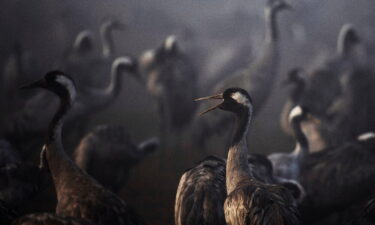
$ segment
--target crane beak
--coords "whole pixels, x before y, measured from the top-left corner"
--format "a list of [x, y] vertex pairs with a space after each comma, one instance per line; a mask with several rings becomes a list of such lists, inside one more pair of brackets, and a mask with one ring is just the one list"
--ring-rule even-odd
[[[210, 100], [214, 99], [219, 100], [223, 100], [223, 94], [221, 93], [219, 94], [218, 94], [210, 96], [200, 98], [193, 100], [196, 101]], [[204, 111], [199, 114], [201, 117], [204, 113], [205, 114], [218, 108], [222, 105], [223, 101], [220, 104], [213, 106]]]
[[32, 89], [39, 88], [46, 88], [46, 85], [47, 87], [45, 80], [43, 79], [41, 79], [37, 81], [29, 84], [24, 85], [19, 88], [22, 90]]

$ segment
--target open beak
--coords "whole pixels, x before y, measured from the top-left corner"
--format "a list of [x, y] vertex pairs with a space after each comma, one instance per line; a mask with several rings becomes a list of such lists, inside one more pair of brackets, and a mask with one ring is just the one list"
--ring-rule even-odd
[[22, 90], [32, 89], [39, 88], [45, 88], [46, 86], [45, 80], [43, 79], [41, 79], [37, 81], [29, 84], [24, 85], [19, 88]]
[[[214, 99], [219, 100], [223, 100], [223, 94], [221, 93], [219, 94], [218, 94], [210, 96], [200, 98], [193, 100], [196, 101], [210, 100]], [[223, 101], [220, 104], [213, 106], [204, 111], [200, 113], [200, 116], [214, 110], [218, 108], [222, 105]]]

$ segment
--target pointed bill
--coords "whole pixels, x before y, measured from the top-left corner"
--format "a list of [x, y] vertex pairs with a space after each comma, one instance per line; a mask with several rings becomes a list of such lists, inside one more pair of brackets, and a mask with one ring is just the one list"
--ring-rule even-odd
[[46, 86], [45, 81], [44, 79], [41, 79], [37, 81], [32, 83], [21, 86], [20, 89], [23, 90], [38, 88], [42, 88]]
[[211, 96], [203, 97], [195, 99], [193, 100], [196, 101], [208, 100], [213, 99], [223, 99], [223, 94], [221, 93], [219, 94], [213, 95]]
[[204, 111], [198, 114], [201, 116], [205, 114], [218, 108], [221, 106], [221, 102], [220, 104], [213, 106]]
[[[212, 99], [224, 100], [223, 99], [223, 94], [221, 93], [219, 94], [218, 94], [210, 96], [199, 98], [198, 98], [193, 101], [213, 100]], [[201, 116], [220, 107], [222, 103], [222, 101], [220, 104], [213, 106], [204, 111], [198, 114]]]

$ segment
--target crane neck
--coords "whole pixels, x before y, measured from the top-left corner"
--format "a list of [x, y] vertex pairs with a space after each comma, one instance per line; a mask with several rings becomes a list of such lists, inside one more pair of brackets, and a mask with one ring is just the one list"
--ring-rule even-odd
[[[64, 183], [69, 182], [70, 179], [73, 179], [77, 173], [77, 168], [68, 156], [64, 150], [62, 142], [62, 128], [66, 117], [68, 113], [74, 102], [74, 98], [69, 94], [63, 95], [65, 96], [60, 96], [60, 105], [58, 110], [54, 116], [49, 126], [47, 138], [45, 148], [44, 160], [46, 159], [49, 171], [50, 171], [54, 182], [58, 199], [60, 199], [63, 193], [60, 191], [64, 188]], [[71, 174], [76, 174], [72, 177]]]
[[122, 84], [122, 65], [120, 64], [113, 64], [111, 70], [110, 80], [109, 84], [105, 90], [105, 93], [106, 95], [112, 97], [110, 98], [114, 98], [118, 96], [121, 90]]
[[350, 31], [347, 26], [345, 26], [340, 30], [337, 42], [337, 52], [339, 56], [343, 57], [347, 57], [351, 55], [355, 50], [356, 47], [359, 43], [357, 36], [354, 31]]
[[228, 156], [226, 169], [227, 177], [226, 175], [227, 194], [231, 193], [238, 185], [242, 181], [245, 179], [249, 179], [253, 178], [253, 174], [249, 167], [247, 159], [248, 152], [247, 141], [246, 141], [248, 129], [251, 121], [252, 110], [248, 108], [245, 109], [240, 112], [236, 113], [236, 128], [235, 133], [228, 152]]
[[64, 120], [67, 114], [72, 106], [73, 102], [73, 100], [67, 95], [68, 96], [64, 96], [60, 97], [60, 105], [58, 110], [54, 116], [49, 126], [48, 133], [47, 142], [46, 140], [47, 145], [55, 143], [61, 143], [61, 136]]
[[340, 41], [342, 42], [338, 42], [337, 51], [339, 56], [344, 57], [350, 56], [353, 51], [354, 51], [355, 45], [356, 44], [349, 42], [351, 41], [345, 40]]
[[277, 14], [278, 10], [271, 7], [267, 7], [265, 10], [266, 28], [266, 42], [276, 42], [278, 38], [279, 34], [278, 36], [277, 19]]
[[297, 104], [301, 96], [301, 94], [304, 90], [306, 85], [303, 79], [298, 79], [295, 84], [293, 84], [294, 86], [291, 91], [290, 97], [293, 103]]
[[252, 113], [251, 109], [243, 107], [245, 108], [240, 111], [235, 113], [236, 115], [236, 128], [235, 133], [232, 140], [231, 145], [232, 146], [238, 145], [241, 142], [246, 142], [246, 138], [247, 136], [248, 130], [251, 120]]
[[113, 55], [114, 51], [114, 44], [112, 36], [112, 29], [110, 25], [106, 24], [101, 27], [100, 32], [102, 43], [102, 55], [104, 58], [108, 58]]
[[292, 118], [291, 124], [296, 140], [297, 141], [296, 146], [292, 154], [296, 155], [300, 162], [302, 162], [306, 157], [309, 153], [309, 146], [307, 138], [302, 129], [301, 122], [302, 122], [300, 118], [294, 118], [293, 120]]

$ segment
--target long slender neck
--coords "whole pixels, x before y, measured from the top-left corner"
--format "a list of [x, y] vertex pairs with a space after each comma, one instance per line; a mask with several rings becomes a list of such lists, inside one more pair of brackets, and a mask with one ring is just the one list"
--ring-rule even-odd
[[61, 97], [60, 100], [60, 105], [58, 110], [54, 116], [50, 124], [49, 125], [47, 141], [46, 140], [47, 145], [56, 143], [59, 144], [61, 143], [61, 136], [64, 119], [67, 113], [73, 104], [68, 96], [65, 97]]
[[301, 121], [302, 120], [298, 118], [294, 118], [291, 123], [294, 134], [297, 141], [295, 149], [292, 154], [296, 155], [300, 163], [304, 160], [309, 153], [309, 148], [308, 141], [305, 135], [302, 130]]
[[113, 40], [111, 34], [111, 28], [108, 24], [104, 24], [100, 30], [102, 42], [102, 54], [104, 58], [107, 58], [114, 54], [114, 45]]
[[63, 182], [66, 182], [65, 175], [70, 173], [75, 170], [74, 165], [68, 156], [65, 152], [62, 143], [62, 130], [64, 119], [72, 105], [72, 101], [69, 96], [59, 98], [61, 99], [60, 106], [57, 112], [53, 118], [49, 126], [47, 139], [46, 142], [46, 158], [48, 163], [48, 167], [52, 175], [58, 195], [58, 198], [60, 195], [60, 188]]
[[108, 97], [114, 98], [118, 96], [120, 92], [122, 85], [122, 78], [121, 74], [122, 72], [121, 65], [120, 65], [116, 64], [118, 65], [113, 65], [111, 69], [110, 83], [109, 84], [105, 90], [105, 94], [109, 96]]
[[248, 151], [246, 139], [247, 135], [248, 128], [250, 124], [252, 114], [251, 110], [246, 109], [241, 112], [236, 114], [236, 121], [237, 125], [235, 134], [233, 140], [229, 149], [226, 170], [226, 180], [227, 192], [228, 194], [234, 190], [238, 185], [239, 182], [245, 179], [251, 179], [253, 176], [249, 168], [247, 159]]
[[337, 51], [340, 56], [343, 57], [349, 56], [353, 51], [353, 50], [355, 47], [355, 43], [351, 42], [352, 41], [345, 39], [347, 38], [341, 38], [344, 39], [338, 42]]
[[272, 7], [268, 7], [265, 9], [266, 23], [266, 42], [275, 42], [278, 38], [278, 33], [276, 17], [277, 17], [277, 9], [273, 9]]
[[306, 86], [304, 80], [302, 79], [300, 79], [296, 81], [293, 85], [293, 87], [291, 91], [291, 96], [290, 96], [293, 103], [297, 104], [299, 99], [300, 99], [301, 94], [303, 91], [305, 87]]

